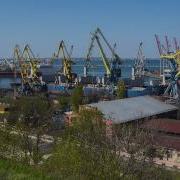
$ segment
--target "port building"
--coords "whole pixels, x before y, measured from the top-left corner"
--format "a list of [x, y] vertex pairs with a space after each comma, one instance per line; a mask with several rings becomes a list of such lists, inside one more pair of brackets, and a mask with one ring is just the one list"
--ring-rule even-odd
[[163, 117], [172, 116], [177, 114], [177, 107], [169, 104], [167, 104], [153, 97], [149, 96], [139, 96], [141, 97], [137, 97], [122, 99], [110, 101], [101, 101], [97, 103], [89, 104], [88, 107], [93, 108], [95, 108], [102, 112], [106, 120], [111, 120], [113, 125], [114, 124], [118, 124], [136, 121], [138, 121], [142, 119], [151, 118], [155, 116], [158, 117]]

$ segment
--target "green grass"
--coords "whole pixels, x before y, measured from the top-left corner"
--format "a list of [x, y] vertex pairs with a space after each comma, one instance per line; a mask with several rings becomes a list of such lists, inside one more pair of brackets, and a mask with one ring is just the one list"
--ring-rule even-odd
[[[25, 165], [24, 165], [21, 163], [19, 163], [7, 160], [1, 159], [0, 160], [0, 179], [5, 180], [45, 180], [62, 179], [58, 176], [60, 175], [55, 173], [54, 174], [48, 175], [48, 172], [44, 172], [39, 168], [32, 167]], [[180, 172], [174, 171], [169, 171], [168, 174], [170, 173], [172, 175], [172, 179], [175, 180], [179, 180], [180, 178]], [[74, 177], [67, 177], [67, 179], [77, 179]]]
[[172, 172], [172, 174], [173, 180], [180, 180], [180, 172], [179, 171], [176, 171]]
[[0, 179], [10, 180], [14, 179], [12, 180], [36, 180], [36, 179], [40, 180], [53, 179], [43, 174], [43, 172], [39, 169], [35, 169], [34, 167], [30, 167], [19, 163], [11, 162], [13, 161], [3, 160], [1, 158], [0, 163]]

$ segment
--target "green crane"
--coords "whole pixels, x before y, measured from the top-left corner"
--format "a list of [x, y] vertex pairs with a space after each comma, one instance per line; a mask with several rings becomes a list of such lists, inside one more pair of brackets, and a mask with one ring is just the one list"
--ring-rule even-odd
[[[88, 68], [91, 63], [91, 57], [92, 51], [94, 47], [95, 42], [97, 43], [100, 53], [102, 62], [105, 69], [105, 76], [107, 76], [110, 80], [112, 83], [116, 84], [121, 76], [121, 69], [120, 67], [121, 63], [121, 59], [115, 52], [114, 48], [112, 48], [112, 47], [107, 40], [100, 29], [98, 27], [95, 32], [92, 35], [91, 43], [90, 44], [87, 55], [86, 60], [86, 62], [85, 67]], [[103, 47], [102, 42], [104, 42], [104, 43], [110, 51], [112, 56], [111, 60], [109, 62], [109, 59], [105, 53]]]

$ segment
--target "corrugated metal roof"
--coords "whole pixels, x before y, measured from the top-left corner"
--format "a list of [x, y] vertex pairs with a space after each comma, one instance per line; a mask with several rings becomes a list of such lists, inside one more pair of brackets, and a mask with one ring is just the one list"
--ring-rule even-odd
[[138, 97], [109, 101], [102, 101], [98, 103], [90, 104], [88, 106], [97, 108], [99, 110], [103, 113], [106, 119], [111, 119], [115, 124], [117, 123], [121, 123], [136, 120], [138, 119], [147, 117], [160, 114], [171, 111], [176, 110], [178, 108], [172, 105], [166, 104], [152, 97], [148, 96], [140, 96], [142, 97]]

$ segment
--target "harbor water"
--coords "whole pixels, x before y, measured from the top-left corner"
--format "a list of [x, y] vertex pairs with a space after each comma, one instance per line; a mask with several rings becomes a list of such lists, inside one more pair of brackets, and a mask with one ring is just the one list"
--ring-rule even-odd
[[[102, 77], [105, 74], [105, 70], [101, 60], [97, 58], [95, 58], [92, 62], [92, 66], [89, 70], [89, 73], [90, 75]], [[124, 59], [121, 66], [123, 67], [121, 68], [122, 74], [122, 78], [130, 78], [131, 76], [132, 71], [132, 67], [134, 63], [134, 60], [132, 59]], [[61, 69], [61, 60], [56, 60], [52, 66], [50, 67], [43, 67], [39, 70], [45, 75], [52, 75], [56, 73], [57, 71]], [[83, 58], [75, 58], [74, 61], [75, 63], [72, 68], [74, 73], [76, 73], [80, 76], [82, 76], [84, 72], [84, 64], [85, 62]], [[159, 71], [160, 65], [160, 61], [157, 59], [147, 59], [146, 62], [146, 68], [151, 71]], [[0, 77], [0, 88], [9, 88], [11, 87], [11, 83], [13, 83], [15, 82], [14, 78], [2, 77]]]

